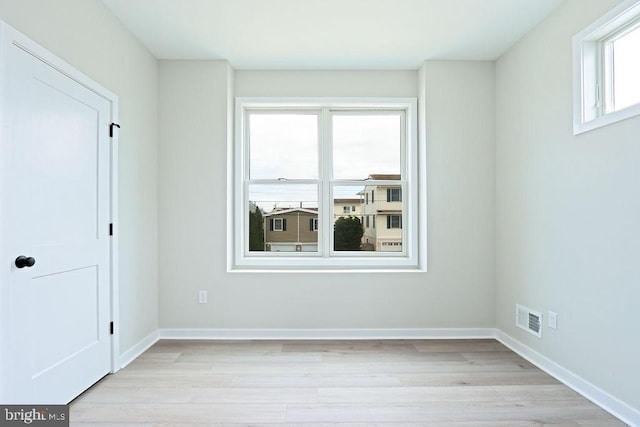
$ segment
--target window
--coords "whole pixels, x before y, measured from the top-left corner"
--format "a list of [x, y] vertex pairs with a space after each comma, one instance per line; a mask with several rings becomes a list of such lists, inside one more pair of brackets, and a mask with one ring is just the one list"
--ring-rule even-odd
[[271, 220], [271, 230], [274, 231], [285, 231], [286, 229], [286, 220], [279, 218], [275, 218]]
[[640, 80], [638, 76], [640, 72], [640, 0], [626, 0], [588, 27], [573, 37], [574, 65], [573, 75], [574, 83], [574, 135], [634, 116], [640, 115]]
[[387, 190], [387, 202], [400, 202], [401, 200], [401, 189], [399, 188], [390, 188], [388, 189]]
[[[234, 190], [230, 197], [234, 197], [233, 250], [231, 269], [334, 269], [357, 268], [378, 269], [409, 269], [424, 268], [425, 254], [419, 254], [420, 218], [426, 218], [426, 212], [418, 212], [418, 187], [425, 164], [417, 145], [416, 130], [416, 103], [414, 99], [364, 100], [315, 100], [307, 101], [237, 98], [237, 138], [234, 148]], [[368, 239], [376, 240], [375, 219], [378, 212], [388, 217], [388, 228], [398, 229], [391, 234], [385, 230], [385, 237], [391, 236], [399, 242], [398, 251], [371, 250]], [[390, 203], [365, 206], [370, 196], [373, 203], [375, 191], [386, 191]], [[345, 200], [359, 201], [362, 210], [358, 217], [348, 216], [356, 212], [357, 204], [344, 205]]]
[[388, 215], [387, 218], [387, 229], [398, 229], [402, 228], [402, 216], [400, 215]]

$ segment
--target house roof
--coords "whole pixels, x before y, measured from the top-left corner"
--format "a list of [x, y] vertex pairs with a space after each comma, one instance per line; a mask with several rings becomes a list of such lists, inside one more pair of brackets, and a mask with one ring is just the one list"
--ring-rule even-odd
[[296, 212], [300, 212], [312, 214], [317, 215], [318, 213], [318, 209], [316, 208], [289, 208], [285, 209], [280, 209], [272, 211], [263, 215], [265, 217]]
[[378, 180], [400, 180], [401, 177], [400, 174], [371, 174], [370, 176], [369, 174], [369, 179]]
[[361, 204], [362, 200], [358, 198], [346, 198], [342, 199], [334, 199], [334, 204], [344, 203], [345, 204]]

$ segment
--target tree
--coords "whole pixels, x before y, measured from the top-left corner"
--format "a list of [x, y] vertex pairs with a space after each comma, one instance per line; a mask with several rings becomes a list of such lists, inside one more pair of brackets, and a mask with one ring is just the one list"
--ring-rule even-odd
[[255, 210], [251, 210], [249, 214], [249, 251], [264, 251], [264, 228], [262, 212], [260, 208], [256, 204]]
[[334, 249], [337, 251], [360, 251], [361, 241], [364, 231], [363, 227], [359, 219], [355, 217], [350, 216], [348, 217], [342, 217], [337, 220], [334, 225]]

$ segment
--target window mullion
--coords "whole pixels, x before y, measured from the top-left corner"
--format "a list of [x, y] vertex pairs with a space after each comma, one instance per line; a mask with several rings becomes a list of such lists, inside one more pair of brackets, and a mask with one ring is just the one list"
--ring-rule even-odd
[[597, 85], [599, 105], [598, 115], [603, 115], [615, 110], [614, 87], [614, 70], [613, 43], [609, 42], [603, 42], [600, 54], [602, 55], [600, 60], [601, 66]]
[[321, 234], [322, 246], [322, 256], [326, 258], [329, 257], [331, 250], [331, 236], [333, 228], [333, 207], [332, 203], [333, 193], [331, 185], [333, 165], [332, 132], [332, 122], [329, 108], [323, 108], [321, 115], [322, 122], [320, 139], [321, 155], [320, 154], [321, 162], [320, 175], [321, 183], [321, 206], [319, 210], [322, 214]]
[[249, 183], [247, 179], [242, 182], [242, 191], [240, 209], [241, 215], [236, 215], [240, 217], [241, 226], [240, 227], [240, 233], [242, 245], [242, 249], [245, 256], [249, 254], [249, 210], [243, 208], [249, 205]]

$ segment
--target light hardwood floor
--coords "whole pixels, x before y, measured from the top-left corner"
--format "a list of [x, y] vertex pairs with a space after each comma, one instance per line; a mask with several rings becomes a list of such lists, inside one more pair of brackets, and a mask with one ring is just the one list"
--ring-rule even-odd
[[157, 343], [123, 370], [106, 377], [74, 401], [70, 408], [71, 425], [116, 425], [139, 426], [162, 425], [270, 425], [411, 426], [523, 426], [546, 425], [581, 426], [625, 426], [620, 421], [535, 367], [494, 340], [409, 340], [323, 341], [185, 341], [166, 340]]

